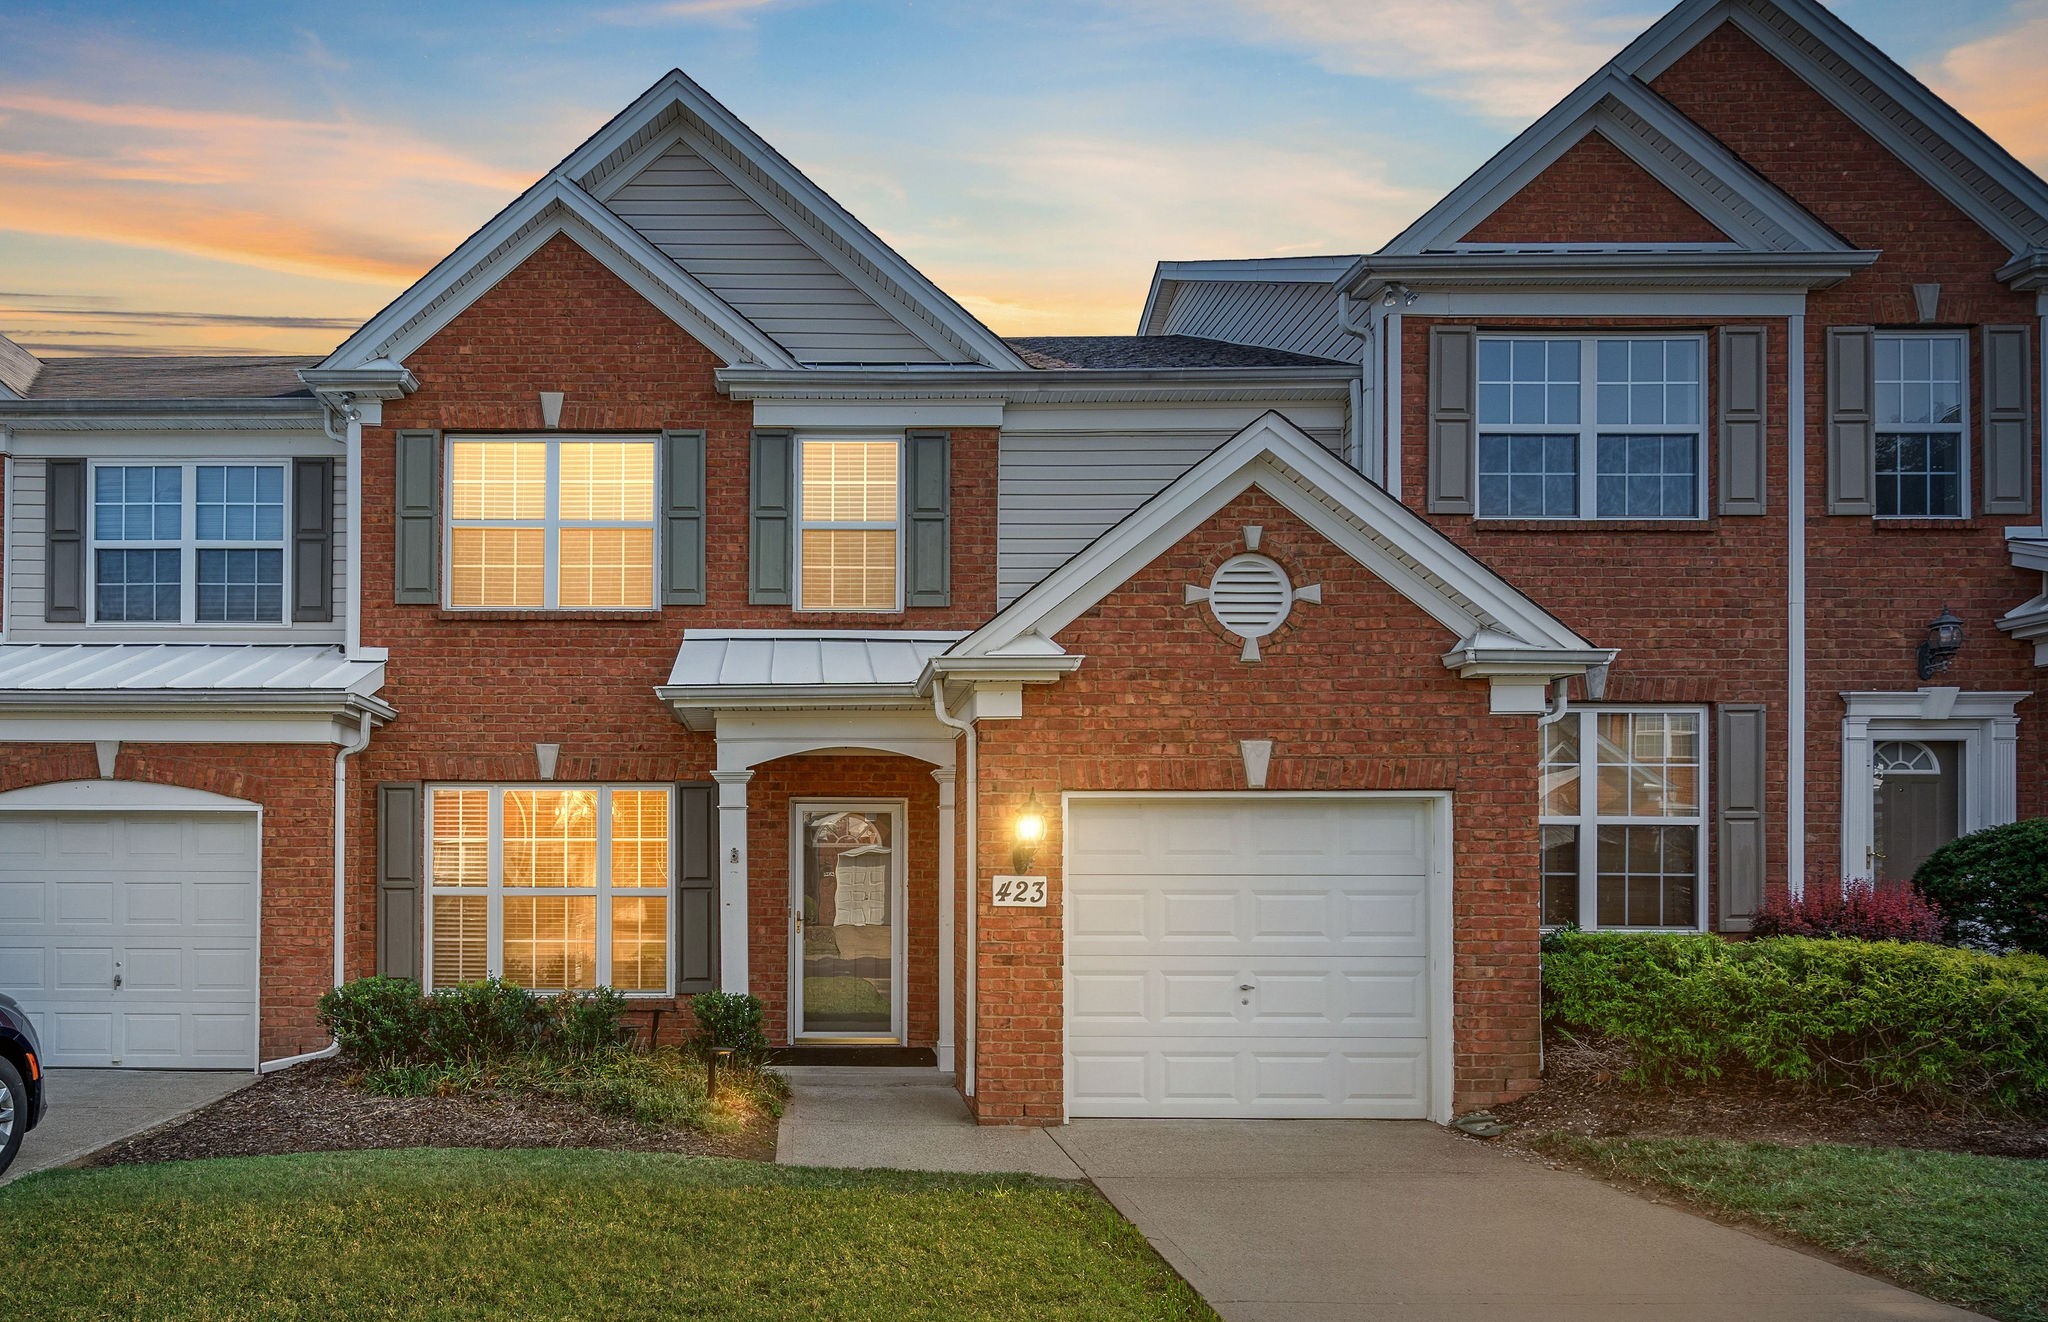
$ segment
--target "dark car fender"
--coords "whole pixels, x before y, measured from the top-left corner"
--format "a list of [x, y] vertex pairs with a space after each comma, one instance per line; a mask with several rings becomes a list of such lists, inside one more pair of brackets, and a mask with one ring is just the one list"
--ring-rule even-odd
[[27, 1119], [24, 1131], [35, 1129], [46, 1112], [46, 1091], [37, 1044], [10, 1022], [6, 1016], [0, 1014], [0, 1056], [10, 1060], [21, 1073], [28, 1091]]

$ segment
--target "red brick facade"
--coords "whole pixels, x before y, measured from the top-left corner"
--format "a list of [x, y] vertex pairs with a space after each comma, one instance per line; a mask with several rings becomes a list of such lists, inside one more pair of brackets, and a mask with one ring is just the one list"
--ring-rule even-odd
[[1727, 241], [1722, 231], [1597, 132], [1586, 135], [1463, 237], [1465, 243], [1532, 244], [1577, 243], [1711, 243]]

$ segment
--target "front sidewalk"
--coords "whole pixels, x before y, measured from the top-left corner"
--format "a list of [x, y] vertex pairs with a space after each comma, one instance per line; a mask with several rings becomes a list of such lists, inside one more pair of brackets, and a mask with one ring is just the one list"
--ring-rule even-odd
[[1043, 1128], [976, 1125], [948, 1075], [927, 1068], [862, 1068], [810, 1066], [777, 1068], [790, 1082], [793, 1096], [779, 1128], [776, 1159], [779, 1164], [985, 1173], [1022, 1172], [1063, 1179], [1082, 1179], [1082, 1172]]

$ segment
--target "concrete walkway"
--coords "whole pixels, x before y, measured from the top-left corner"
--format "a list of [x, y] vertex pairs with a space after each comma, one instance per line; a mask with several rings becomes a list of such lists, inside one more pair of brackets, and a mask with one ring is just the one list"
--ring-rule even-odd
[[789, 1164], [965, 1171], [1018, 1171], [1091, 1180], [1228, 1322], [1453, 1322], [1490, 1317], [1535, 1322], [1658, 1318], [1662, 1322], [1864, 1322], [1869, 1319], [1964, 1319], [1974, 1317], [1779, 1244], [1417, 1122], [1207, 1121], [1079, 1121], [1051, 1130], [974, 1126], [948, 1079], [930, 1070], [823, 1069], [788, 1069], [794, 1097], [781, 1127], [777, 1160]]
[[50, 1106], [43, 1122], [26, 1135], [15, 1161], [0, 1179], [0, 1184], [40, 1170], [66, 1165], [123, 1139], [170, 1122], [248, 1085], [257, 1077], [249, 1071], [173, 1071], [61, 1068], [48, 1071]]

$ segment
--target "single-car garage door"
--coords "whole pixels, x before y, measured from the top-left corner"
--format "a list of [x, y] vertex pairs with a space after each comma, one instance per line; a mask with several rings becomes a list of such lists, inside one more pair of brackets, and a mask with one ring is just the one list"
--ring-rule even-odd
[[1431, 1069], [1430, 878], [1432, 801], [1400, 798], [1165, 795], [1069, 799], [1067, 822], [1067, 1067], [1071, 1116], [1420, 1118], [1429, 1115]]
[[48, 812], [0, 811], [0, 988], [21, 1002], [39, 1029], [47, 1065], [182, 1068], [251, 1068], [255, 1065], [259, 870], [257, 817], [253, 812]]

